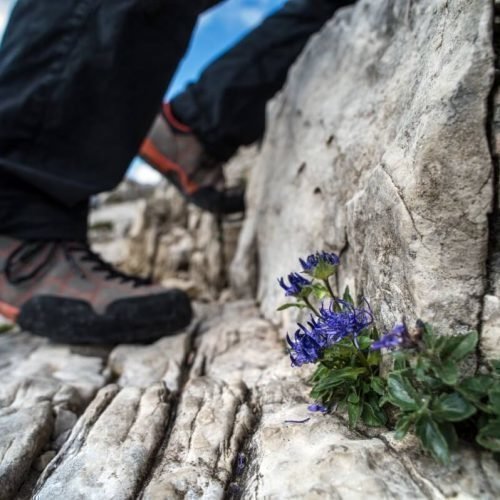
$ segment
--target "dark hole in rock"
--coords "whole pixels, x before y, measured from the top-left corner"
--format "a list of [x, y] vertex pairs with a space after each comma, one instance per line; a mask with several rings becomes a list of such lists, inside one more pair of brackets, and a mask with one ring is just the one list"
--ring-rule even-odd
[[307, 162], [302, 162], [299, 167], [297, 172], [297, 176], [298, 175], [302, 174], [305, 169], [307, 164], [305, 163]]

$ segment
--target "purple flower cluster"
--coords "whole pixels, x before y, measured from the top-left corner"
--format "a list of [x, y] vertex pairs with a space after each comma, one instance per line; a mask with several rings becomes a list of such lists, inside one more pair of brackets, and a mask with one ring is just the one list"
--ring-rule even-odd
[[404, 324], [398, 324], [388, 333], [383, 336], [377, 341], [374, 342], [371, 346], [371, 350], [379, 350], [383, 348], [388, 349], [392, 349], [401, 346], [409, 341], [409, 337], [406, 325]]
[[[290, 356], [293, 366], [300, 366], [304, 364], [318, 362], [326, 348], [339, 342], [343, 339], [349, 337], [355, 342], [359, 333], [373, 322], [373, 318], [371, 312], [365, 309], [357, 308], [346, 302], [337, 299], [331, 302], [328, 307], [321, 307], [319, 320], [315, 320], [312, 316], [306, 326], [299, 324], [299, 328], [295, 333], [293, 340], [287, 334], [287, 342], [290, 348]], [[335, 305], [341, 306], [341, 310], [336, 310]]]
[[311, 281], [305, 278], [297, 273], [290, 273], [288, 276], [289, 285], [286, 284], [283, 278], [278, 279], [278, 282], [285, 292], [285, 296], [299, 296], [304, 288], [311, 285]]
[[322, 262], [331, 266], [338, 266], [340, 262], [339, 257], [335, 253], [331, 253], [323, 251], [321, 252], [317, 252], [308, 256], [305, 260], [301, 258], [299, 260], [302, 267], [304, 271], [309, 273], [314, 271], [315, 268]]
[[[351, 304], [337, 298], [335, 301], [331, 301], [328, 309], [322, 306], [320, 310], [321, 318], [321, 329], [329, 339], [329, 345], [334, 344], [346, 337], [350, 336], [355, 340], [359, 333], [373, 323], [373, 315], [368, 309], [356, 308]], [[341, 311], [335, 311], [335, 305], [343, 307]]]
[[327, 407], [323, 405], [318, 403], [316, 403], [308, 405], [307, 409], [311, 412], [319, 412], [324, 414], [328, 412], [328, 408]]
[[308, 328], [301, 324], [298, 324], [299, 328], [295, 333], [293, 341], [287, 333], [286, 339], [290, 349], [290, 357], [293, 365], [298, 367], [308, 363], [314, 363], [320, 358], [323, 351], [327, 345], [327, 339], [320, 333], [318, 328], [319, 324], [311, 315], [311, 320], [308, 324]]

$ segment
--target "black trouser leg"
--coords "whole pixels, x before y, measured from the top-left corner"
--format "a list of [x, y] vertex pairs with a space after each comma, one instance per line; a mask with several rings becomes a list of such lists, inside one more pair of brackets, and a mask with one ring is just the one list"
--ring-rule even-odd
[[249, 144], [262, 137], [265, 126], [265, 104], [283, 85], [289, 68], [301, 51], [311, 35], [320, 29], [338, 8], [355, 3], [355, 0], [291, 0], [205, 70], [197, 83], [191, 85], [172, 101], [172, 109], [179, 118], [193, 129], [213, 156], [223, 160], [229, 158], [240, 145]]
[[91, 195], [114, 187], [120, 180], [139, 147], [159, 107], [167, 85], [186, 47], [197, 15], [207, 1], [197, 0], [18, 0], [0, 48], [0, 233], [22, 238], [84, 238], [86, 233], [86, 216], [88, 199]]

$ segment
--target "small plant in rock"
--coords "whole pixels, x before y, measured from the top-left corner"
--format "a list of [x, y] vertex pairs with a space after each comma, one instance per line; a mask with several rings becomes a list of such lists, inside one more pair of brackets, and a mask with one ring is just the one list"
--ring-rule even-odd
[[[373, 315], [367, 302], [363, 300], [356, 306], [347, 288], [341, 299], [335, 296], [329, 281], [336, 272], [339, 260], [335, 254], [322, 252], [311, 255], [305, 260], [300, 260], [303, 273], [309, 275], [310, 279], [304, 278], [301, 274], [293, 273], [288, 276], [289, 285], [282, 278], [278, 282], [288, 296], [294, 297], [297, 301], [280, 306], [279, 310], [291, 307], [308, 308], [311, 313], [305, 325], [300, 323], [293, 337], [287, 336], [289, 352], [293, 366], [301, 366], [307, 363], [317, 364], [317, 368], [312, 378], [312, 388], [311, 395], [317, 403], [309, 407], [313, 411], [325, 411], [334, 408], [347, 409], [350, 425], [354, 426], [361, 419], [366, 425], [373, 426], [385, 425], [387, 418], [379, 400], [384, 393], [384, 382], [379, 376], [380, 353], [371, 349], [371, 345], [379, 337], [373, 322]], [[313, 304], [319, 301], [319, 307]]]
[[[355, 304], [347, 288], [341, 299], [336, 296], [330, 284], [330, 279], [337, 271], [339, 259], [334, 253], [319, 252], [299, 261], [303, 271], [289, 274], [286, 282], [283, 278], [277, 280], [287, 296], [296, 299], [282, 306], [278, 310], [293, 307], [310, 310], [307, 320], [299, 325], [293, 336], [287, 335], [288, 352], [293, 366], [298, 367], [309, 363], [318, 365], [311, 379], [312, 386], [311, 395], [316, 402], [309, 406], [310, 410], [326, 413], [335, 409], [347, 411], [350, 426], [354, 426], [360, 421], [369, 426], [384, 426], [390, 409], [395, 418], [395, 438], [400, 439], [413, 430], [423, 446], [435, 459], [444, 464], [449, 464], [451, 450], [456, 448], [459, 438], [474, 438], [477, 445], [500, 454], [500, 361], [492, 362], [488, 371], [471, 376], [460, 376], [460, 365], [476, 352], [478, 338], [477, 332], [447, 336], [438, 336], [430, 326], [419, 321], [411, 332], [404, 323], [396, 325], [391, 331], [379, 338], [372, 311], [366, 299], [361, 299]], [[383, 350], [393, 357], [393, 368], [382, 378], [379, 367]]]
[[477, 332], [448, 336], [438, 336], [429, 325], [419, 322], [411, 335], [405, 325], [399, 325], [371, 348], [387, 348], [394, 356], [394, 366], [388, 375], [386, 393], [383, 402], [388, 402], [399, 410], [395, 430], [395, 438], [402, 439], [409, 430], [413, 430], [426, 450], [441, 463], [447, 464], [450, 460], [450, 451], [457, 447], [458, 437], [474, 436], [478, 445], [495, 452], [500, 452], [500, 363], [494, 363], [490, 371], [477, 375], [460, 377], [459, 365], [476, 351], [478, 339]]

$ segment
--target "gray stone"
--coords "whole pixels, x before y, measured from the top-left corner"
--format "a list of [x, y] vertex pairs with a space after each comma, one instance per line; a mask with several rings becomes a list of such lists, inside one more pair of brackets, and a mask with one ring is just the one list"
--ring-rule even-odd
[[[216, 298], [227, 283], [228, 267], [234, 256], [242, 223], [241, 217], [231, 217], [219, 224], [216, 217], [188, 204], [173, 186], [163, 182], [154, 188], [150, 187], [143, 190], [144, 199], [139, 196], [141, 192], [135, 183], [123, 182], [113, 194], [100, 196], [91, 213], [90, 237], [94, 248], [107, 260], [129, 273], [152, 277], [156, 282], [167, 282], [172, 279], [189, 281], [196, 283], [196, 298], [208, 300]], [[243, 160], [238, 159], [232, 164], [225, 167], [230, 186], [238, 184], [248, 168], [250, 158], [255, 156], [255, 148], [249, 148], [242, 156]]]
[[144, 346], [120, 346], [114, 349], [109, 358], [109, 365], [117, 378], [117, 382], [122, 386], [146, 387], [156, 382], [162, 381], [170, 391], [179, 391], [182, 375], [182, 366], [191, 348], [193, 331], [186, 333], [165, 337], [150, 345]]
[[[251, 260], [251, 240], [257, 243], [259, 270], [258, 296], [266, 316], [279, 321], [275, 308], [282, 300], [276, 278], [298, 268], [298, 257], [321, 248], [340, 252], [345, 270], [340, 283], [356, 280], [356, 290], [364, 294], [387, 326], [404, 314], [410, 321], [419, 316], [444, 329], [477, 327], [482, 305], [488, 244], [488, 216], [492, 202], [492, 164], [484, 125], [488, 116], [487, 104], [493, 76], [493, 54], [491, 40], [491, 3], [480, 0], [422, 1], [385, 0], [378, 2], [362, 0], [353, 8], [343, 10], [310, 43], [290, 73], [286, 87], [269, 109], [267, 132], [251, 181], [248, 217], [243, 230], [246, 260], [239, 254], [240, 270]], [[251, 282], [252, 267], [241, 281]]]
[[12, 409], [0, 408], [0, 500], [8, 500], [16, 493], [26, 478], [32, 464], [50, 438], [53, 422], [50, 403], [46, 402], [41, 402], [31, 407]]
[[78, 416], [73, 412], [66, 409], [60, 407], [56, 407], [55, 410], [56, 415], [53, 432], [52, 440], [57, 440], [59, 436], [66, 433], [72, 429], [78, 420]]
[[38, 472], [43, 472], [44, 470], [56, 455], [56, 451], [53, 450], [49, 450], [44, 453], [37, 458], [33, 465], [33, 469]]
[[[97, 357], [83, 356], [73, 353], [69, 347], [52, 344], [25, 334], [14, 334], [9, 335], [1, 344], [6, 346], [5, 355], [6, 361], [0, 371], [2, 382], [0, 386], [0, 407], [28, 408], [42, 400], [50, 400], [55, 405], [63, 405], [75, 411], [83, 409], [94, 396], [98, 389], [105, 384], [106, 378], [103, 374], [103, 360]], [[19, 341], [27, 341], [25, 346], [18, 349]]]
[[233, 464], [236, 459], [237, 451], [252, 425], [253, 417], [250, 407], [245, 401], [247, 389], [243, 384], [234, 384], [228, 385], [223, 382], [204, 377], [191, 380], [184, 390], [171, 436], [158, 464], [141, 498], [148, 499], [222, 499], [232, 472]]
[[71, 436], [39, 480], [34, 496], [37, 500], [59, 498], [70, 499], [134, 498], [149, 467], [149, 463], [164, 435], [168, 421], [169, 409], [168, 394], [162, 383], [144, 389], [129, 387], [121, 390], [116, 386], [108, 386], [101, 390], [73, 430]]
[[500, 298], [495, 295], [486, 295], [484, 299], [483, 320], [480, 342], [481, 350], [486, 359], [500, 359]]

